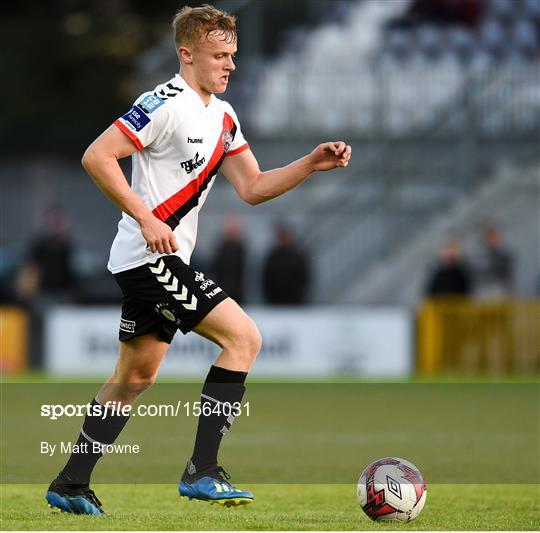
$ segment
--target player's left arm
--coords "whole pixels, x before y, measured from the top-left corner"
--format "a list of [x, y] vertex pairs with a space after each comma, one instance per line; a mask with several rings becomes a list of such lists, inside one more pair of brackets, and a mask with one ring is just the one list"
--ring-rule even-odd
[[302, 183], [315, 172], [341, 168], [348, 166], [352, 151], [351, 147], [342, 141], [322, 143], [310, 153], [284, 167], [262, 172], [253, 153], [248, 149], [236, 154], [226, 157], [221, 167], [222, 171], [234, 187], [240, 197], [249, 204], [256, 205], [282, 195]]

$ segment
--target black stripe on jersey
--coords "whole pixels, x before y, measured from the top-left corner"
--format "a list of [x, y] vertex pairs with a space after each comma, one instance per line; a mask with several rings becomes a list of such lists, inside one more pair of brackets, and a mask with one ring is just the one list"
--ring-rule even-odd
[[205, 179], [201, 184], [199, 188], [189, 199], [189, 200], [176, 210], [174, 214], [167, 218], [165, 222], [174, 230], [179, 224], [182, 218], [191, 210], [198, 205], [200, 196], [207, 188], [212, 179], [216, 176], [221, 165], [225, 157], [224, 153], [214, 167], [210, 171]]
[[[200, 196], [207, 188], [213, 177], [217, 174], [222, 163], [227, 154], [224, 152], [214, 167], [209, 170], [208, 175], [201, 184], [198, 190], [180, 207], [171, 215], [165, 221], [173, 230], [177, 227], [183, 217], [192, 209], [198, 205]], [[234, 141], [234, 139], [237, 129], [235, 122], [231, 131], [231, 135]]]

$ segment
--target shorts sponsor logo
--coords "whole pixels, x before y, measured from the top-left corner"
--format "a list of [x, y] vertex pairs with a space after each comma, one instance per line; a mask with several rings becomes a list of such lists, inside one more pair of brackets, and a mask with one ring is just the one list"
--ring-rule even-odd
[[187, 141], [187, 143], [192, 144], [202, 144], [203, 142], [203, 138], [192, 138], [188, 136]]
[[176, 316], [175, 311], [170, 304], [166, 302], [162, 302], [155, 306], [155, 311], [160, 315], [167, 320], [176, 324], [176, 325], [180, 325], [181, 319]]
[[205, 277], [204, 273], [196, 271], [195, 272], [195, 281], [196, 283], [200, 283], [199, 288], [203, 291], [204, 291], [210, 286], [215, 285], [214, 281], [210, 279]]
[[208, 293], [205, 293], [206, 297], [210, 299], [212, 298], [220, 292], [223, 290], [219, 287], [217, 287]]
[[204, 291], [210, 286], [215, 285], [215, 283], [213, 280], [209, 279], [207, 279], [200, 285], [200, 289], [203, 291]]
[[233, 139], [231, 132], [227, 129], [224, 129], [222, 135], [222, 142], [224, 151], [226, 154], [229, 150], [231, 146]]
[[195, 169], [199, 167], [204, 164], [205, 160], [205, 156], [199, 159], [199, 154], [197, 151], [194, 158], [186, 160], [186, 161], [180, 163], [180, 166], [185, 170], [187, 174], [189, 174]]
[[138, 106], [134, 105], [129, 112], [122, 116], [122, 119], [132, 126], [137, 132], [144, 128], [150, 121], [148, 117]]
[[147, 113], [151, 113], [159, 107], [165, 103], [163, 99], [154, 94], [152, 94], [143, 98], [138, 104], [138, 105], [143, 111]]
[[129, 333], [134, 333], [135, 331], [136, 323], [135, 321], [127, 320], [123, 318], [122, 317], [120, 321], [120, 325], [119, 329], [122, 331]]

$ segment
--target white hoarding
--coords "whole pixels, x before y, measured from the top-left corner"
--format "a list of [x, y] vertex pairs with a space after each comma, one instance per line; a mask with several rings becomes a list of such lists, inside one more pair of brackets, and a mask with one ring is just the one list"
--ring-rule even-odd
[[[406, 376], [412, 371], [412, 329], [410, 312], [402, 309], [377, 309], [320, 307], [314, 308], [274, 308], [252, 307], [246, 310], [257, 324], [263, 337], [263, 347], [252, 372], [254, 376], [298, 377], [355, 376], [377, 377]], [[118, 350], [118, 330], [120, 310], [114, 307], [95, 308], [57, 307], [50, 312], [46, 322], [46, 369], [54, 374], [71, 376], [108, 374], [113, 370]], [[178, 332], [173, 341], [160, 370], [160, 375], [202, 377], [219, 352], [212, 343], [192, 333], [185, 336]]]

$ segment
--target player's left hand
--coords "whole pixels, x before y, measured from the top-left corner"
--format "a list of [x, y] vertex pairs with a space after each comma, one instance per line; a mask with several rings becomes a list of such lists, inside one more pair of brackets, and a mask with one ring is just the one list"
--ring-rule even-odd
[[352, 150], [351, 146], [342, 141], [322, 143], [311, 152], [310, 157], [315, 171], [325, 171], [340, 167], [347, 167], [352, 154]]

